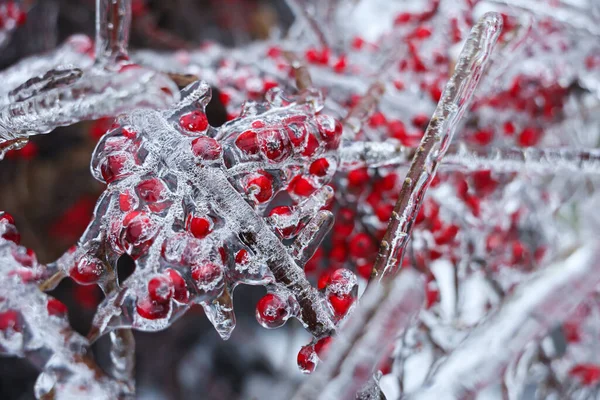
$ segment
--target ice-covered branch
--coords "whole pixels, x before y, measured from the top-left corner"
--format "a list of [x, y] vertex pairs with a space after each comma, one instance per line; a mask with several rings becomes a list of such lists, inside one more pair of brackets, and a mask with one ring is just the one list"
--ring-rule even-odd
[[525, 11], [530, 12], [539, 17], [550, 18], [568, 26], [576, 31], [584, 31], [596, 36], [600, 36], [600, 29], [598, 26], [598, 20], [594, 18], [594, 13], [590, 13], [587, 9], [577, 9], [577, 6], [569, 4], [568, 2], [562, 1], [548, 3], [543, 1], [535, 0], [484, 0], [488, 3], [503, 5]]
[[[458, 142], [450, 145], [440, 167], [445, 170], [474, 170], [489, 169], [499, 172], [516, 172], [529, 171], [537, 173], [554, 173], [558, 171], [570, 171], [591, 174], [600, 174], [600, 151], [566, 148], [528, 148], [514, 147], [485, 149], [462, 142]], [[416, 148], [407, 147], [394, 140], [388, 140], [384, 142], [352, 142], [340, 150], [341, 170], [350, 170], [363, 167], [401, 166], [408, 167], [411, 159], [416, 152]]]
[[468, 107], [476, 86], [482, 75], [502, 28], [502, 17], [495, 13], [487, 13], [473, 28], [463, 48], [454, 73], [448, 82], [411, 165], [401, 190], [385, 235], [381, 243], [380, 250], [375, 263], [372, 278], [377, 278], [385, 274], [395, 273], [403, 255], [417, 213], [438, 165], [443, 158], [463, 114]]
[[[127, 60], [127, 43], [131, 17], [131, 0], [97, 0], [96, 39], [96, 62], [90, 67], [83, 55], [90, 44], [76, 40], [58, 50], [54, 55], [41, 57], [38, 63], [35, 59], [14, 67], [1, 74], [8, 82], [6, 98], [2, 99], [0, 113], [0, 144], [33, 135], [47, 133], [60, 126], [70, 125], [80, 121], [115, 115], [137, 108], [162, 108], [178, 99], [178, 87], [166, 76], [151, 70], [125, 64], [121, 61]], [[72, 60], [77, 66], [68, 65]]]
[[596, 241], [581, 247], [568, 256], [563, 262], [558, 262], [540, 272], [530, 280], [520, 284], [514, 293], [505, 302], [498, 312], [472, 332], [458, 348], [454, 350], [438, 368], [423, 388], [406, 398], [414, 400], [449, 398], [466, 398], [492, 383], [500, 379], [509, 362], [519, 355], [526, 345], [545, 336], [549, 329], [564, 320], [573, 312], [577, 305], [596, 289], [600, 279], [600, 246]]
[[415, 270], [404, 270], [394, 279], [372, 283], [362, 297], [360, 304], [335, 338], [333, 343], [327, 351], [325, 361], [317, 373], [304, 383], [296, 394], [294, 400], [314, 399], [331, 400], [351, 399], [370, 378], [384, 354], [393, 343], [399, 333], [406, 328], [422, 306], [424, 298], [424, 284], [420, 275]]

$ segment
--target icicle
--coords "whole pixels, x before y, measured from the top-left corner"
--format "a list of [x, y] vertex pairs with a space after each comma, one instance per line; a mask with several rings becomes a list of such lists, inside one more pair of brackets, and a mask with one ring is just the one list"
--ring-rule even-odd
[[333, 214], [328, 211], [319, 211], [315, 217], [301, 230], [292, 245], [292, 248], [290, 253], [299, 266], [304, 266], [309, 259], [313, 256], [318, 247], [333, 225]]

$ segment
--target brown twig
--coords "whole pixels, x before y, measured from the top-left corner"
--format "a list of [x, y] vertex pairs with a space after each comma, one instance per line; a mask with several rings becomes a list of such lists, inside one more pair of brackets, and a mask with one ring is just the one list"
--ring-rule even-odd
[[439, 164], [445, 153], [461, 118], [470, 103], [473, 93], [500, 33], [503, 19], [497, 13], [488, 13], [474, 26], [461, 54], [456, 68], [446, 87], [413, 160], [404, 182], [381, 245], [372, 273], [371, 281], [385, 274], [396, 274], [402, 260], [413, 224], [426, 192]]

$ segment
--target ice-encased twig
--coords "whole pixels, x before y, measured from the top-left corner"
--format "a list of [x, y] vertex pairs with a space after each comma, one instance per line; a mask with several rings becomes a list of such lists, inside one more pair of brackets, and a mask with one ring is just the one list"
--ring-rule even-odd
[[373, 269], [372, 280], [386, 274], [394, 274], [401, 262], [413, 223], [430, 182], [434, 177], [438, 165], [443, 158], [463, 114], [467, 109], [502, 28], [502, 17], [496, 13], [487, 13], [473, 28], [461, 52], [456, 68], [445, 89], [413, 160], [404, 182], [383, 240]]
[[[566, 148], [525, 148], [517, 147], [497, 148], [493, 147], [487, 149], [461, 142], [450, 145], [440, 167], [445, 170], [461, 170], [465, 171], [486, 169], [490, 169], [500, 173], [528, 171], [542, 174], [560, 171], [569, 171], [588, 174], [600, 174], [600, 150], [593, 149], [589, 150]], [[411, 159], [416, 152], [416, 148], [407, 147], [395, 140], [388, 140], [384, 142], [353, 142], [342, 148], [340, 154], [340, 170], [351, 170], [363, 167], [376, 167], [391, 166], [408, 167]]]
[[38, 134], [47, 133], [60, 126], [70, 125], [80, 121], [115, 115], [136, 108], [161, 108], [171, 103], [177, 97], [178, 87], [167, 77], [152, 70], [140, 69], [128, 69], [118, 74], [93, 68], [71, 85], [42, 92], [25, 100], [9, 104], [0, 110], [0, 142]]
[[[14, 67], [2, 75], [6, 75], [11, 83], [1, 104], [5, 106], [0, 111], [0, 143], [33, 135], [47, 133], [60, 126], [70, 125], [80, 121], [115, 115], [132, 109], [144, 107], [161, 108], [178, 99], [178, 87], [166, 76], [147, 69], [120, 69], [124, 66], [116, 61], [127, 59], [127, 43], [131, 17], [131, 0], [97, 0], [96, 33], [96, 57], [95, 64], [82, 72], [81, 66], [57, 67], [70, 59], [59, 58], [55, 55], [37, 64]], [[65, 53], [70, 56], [81, 53], [81, 49], [66, 46], [56, 54]], [[83, 61], [76, 57], [72, 57], [76, 61]], [[44, 73], [38, 79], [34, 76]]]
[[319, 371], [304, 383], [296, 394], [293, 400], [318, 399], [324, 400], [329, 399], [334, 400], [351, 399], [371, 377], [380, 360], [402, 330], [406, 328], [422, 306], [424, 298], [424, 283], [420, 274], [413, 270], [404, 270], [394, 279], [373, 283], [361, 298], [360, 304], [340, 331], [327, 351], [323, 365], [319, 367]]
[[563, 24], [576, 31], [582, 31], [596, 36], [600, 36], [600, 29], [598, 26], [598, 21], [593, 18], [594, 14], [583, 8], [577, 9], [576, 5], [570, 5], [563, 1], [555, 2], [551, 3], [537, 0], [485, 0], [486, 3], [497, 4], [512, 7], [529, 12], [539, 17], [550, 18]]
[[580, 302], [596, 289], [600, 279], [600, 243], [590, 242], [582, 246], [568, 256], [566, 260], [558, 262], [539, 272], [529, 281], [521, 283], [513, 294], [505, 302], [496, 314], [479, 326], [442, 362], [423, 388], [406, 398], [416, 400], [451, 398], [466, 398], [492, 383], [500, 379], [509, 362], [519, 355], [526, 345], [545, 336], [549, 329], [563, 321], [571, 314]]

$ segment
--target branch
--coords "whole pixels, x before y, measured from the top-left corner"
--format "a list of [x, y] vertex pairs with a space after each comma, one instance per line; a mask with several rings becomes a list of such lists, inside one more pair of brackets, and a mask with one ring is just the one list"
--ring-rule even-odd
[[468, 107], [477, 84], [481, 76], [500, 33], [502, 25], [502, 17], [496, 13], [487, 13], [473, 28], [463, 48], [455, 71], [447, 85], [412, 162], [395, 207], [376, 260], [371, 280], [386, 274], [395, 274], [400, 263], [415, 219], [426, 191], [435, 174], [438, 165], [445, 153], [462, 116]]
[[[581, 173], [596, 174], [600, 173], [600, 150], [583, 150], [567, 148], [527, 148], [515, 147], [486, 149], [463, 142], [458, 142], [449, 146], [448, 150], [440, 167], [446, 170], [473, 170], [490, 169], [501, 172], [516, 172], [529, 171], [539, 173], [554, 173], [558, 171], [571, 171]], [[416, 152], [416, 148], [407, 147], [395, 140], [388, 140], [384, 142], [353, 142], [342, 148], [340, 156], [341, 162], [340, 168], [347, 171], [363, 167], [373, 168], [387, 166], [408, 167]]]
[[536, 274], [531, 280], [520, 284], [512, 296], [508, 298], [498, 312], [485, 322], [473, 330], [463, 343], [458, 346], [438, 368], [423, 388], [407, 398], [414, 400], [449, 398], [467, 398], [473, 393], [498, 380], [511, 360], [518, 356], [527, 344], [543, 338], [551, 328], [565, 319], [572, 313], [579, 303], [595, 290], [600, 280], [600, 246], [598, 242], [590, 242], [575, 251], [564, 261], [558, 262]]

